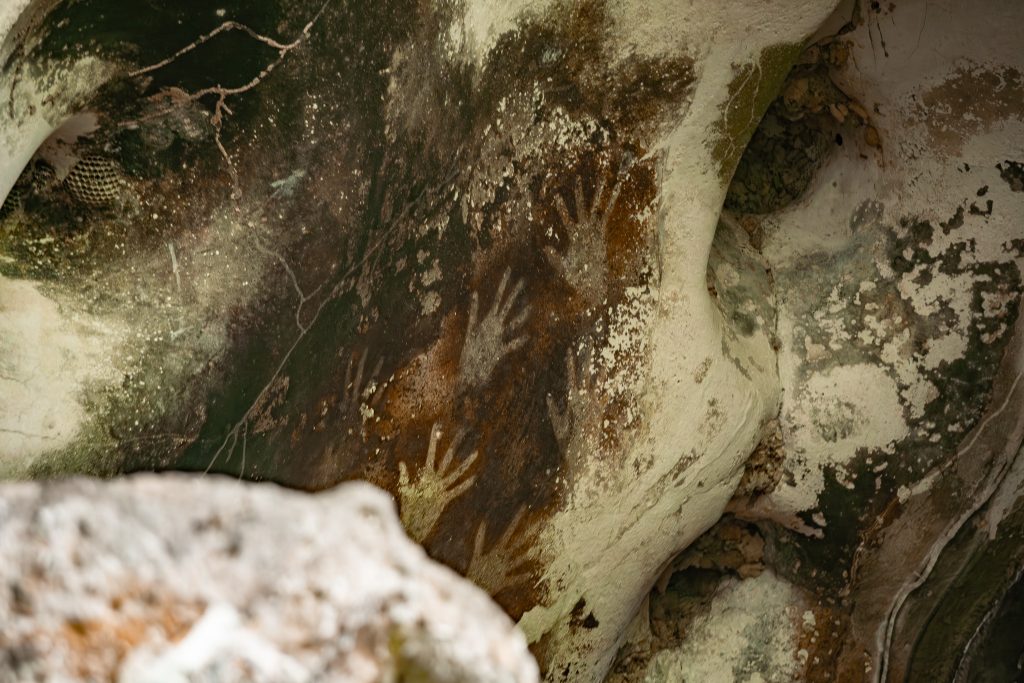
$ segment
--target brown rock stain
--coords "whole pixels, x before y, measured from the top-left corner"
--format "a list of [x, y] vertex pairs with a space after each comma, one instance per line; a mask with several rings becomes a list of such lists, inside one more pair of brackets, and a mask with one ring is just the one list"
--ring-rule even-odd
[[987, 130], [994, 124], [1011, 118], [1019, 120], [1024, 116], [1024, 77], [1017, 69], [1005, 66], [1000, 69], [992, 68], [969, 62], [958, 67], [940, 84], [922, 92], [913, 107], [912, 121], [926, 127], [930, 142], [937, 149], [952, 157], [959, 156], [968, 137]]
[[[33, 638], [39, 642], [52, 642], [55, 647], [66, 647], [76, 673], [83, 680], [115, 680], [117, 672], [128, 655], [141, 644], [153, 641], [155, 628], [167, 643], [173, 643], [182, 639], [202, 614], [203, 605], [160, 600], [154, 601], [153, 595], [140, 595], [136, 592], [127, 591], [111, 599], [111, 614], [105, 619], [69, 619], [63, 622], [56, 633], [37, 633]], [[124, 614], [120, 608], [125, 605], [146, 605], [142, 614]]]

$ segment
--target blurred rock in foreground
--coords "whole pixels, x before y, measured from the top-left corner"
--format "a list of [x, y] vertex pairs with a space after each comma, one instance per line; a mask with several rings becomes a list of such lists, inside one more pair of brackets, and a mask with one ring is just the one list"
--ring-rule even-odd
[[49, 681], [192, 682], [406, 681], [524, 683], [538, 680], [537, 669], [522, 635], [482, 591], [433, 561], [404, 535], [389, 496], [365, 484], [347, 484], [317, 496], [304, 495], [268, 485], [241, 484], [227, 479], [148, 475], [113, 481], [89, 480], [6, 484], [0, 487], [0, 682]]

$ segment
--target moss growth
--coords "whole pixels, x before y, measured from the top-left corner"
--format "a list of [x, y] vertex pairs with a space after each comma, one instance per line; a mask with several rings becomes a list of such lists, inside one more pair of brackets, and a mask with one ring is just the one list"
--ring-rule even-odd
[[780, 90], [785, 78], [803, 50], [802, 43], [782, 43], [764, 48], [756, 61], [742, 65], [734, 65], [734, 76], [728, 87], [728, 100], [721, 110], [721, 116], [713, 129], [710, 142], [712, 155], [719, 166], [719, 174], [723, 183], [729, 182], [746, 147], [763, 115]]

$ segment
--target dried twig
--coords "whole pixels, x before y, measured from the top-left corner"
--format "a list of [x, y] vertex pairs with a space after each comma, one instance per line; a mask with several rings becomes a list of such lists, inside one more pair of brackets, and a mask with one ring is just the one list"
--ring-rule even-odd
[[246, 25], [233, 21], [226, 21], [212, 31], [201, 36], [191, 43], [170, 56], [156, 63], [129, 73], [129, 77], [135, 77], [151, 73], [169, 65], [184, 55], [196, 49], [220, 34], [234, 30], [242, 31], [254, 39], [278, 51], [277, 57], [245, 84], [235, 87], [213, 86], [191, 93], [178, 88], [167, 89], [173, 104], [159, 114], [166, 113], [183, 102], [194, 102], [210, 95], [217, 95], [210, 121], [215, 131], [215, 144], [228, 165], [237, 197], [239, 193], [237, 171], [233, 161], [223, 144], [220, 135], [224, 114], [233, 114], [226, 101], [228, 97], [246, 92], [256, 87], [271, 74], [290, 52], [300, 45], [309, 35], [312, 28], [326, 9], [328, 2], [325, 1], [303, 29], [298, 37], [290, 43], [283, 43], [258, 33]]
[[[280, 360], [274, 371], [240, 419], [235, 423], [213, 455], [203, 473], [209, 472], [222, 454], [227, 450], [229, 460], [237, 444], [239, 433], [254, 415], [264, 399], [265, 394], [271, 389], [281, 374], [299, 345], [316, 322], [326, 307], [346, 290], [351, 276], [357, 272], [387, 244], [412, 208], [420, 202], [429, 190], [424, 187], [419, 194], [409, 200], [384, 229], [377, 240], [371, 244], [360, 259], [354, 262], [338, 276], [333, 287], [318, 304], [307, 324], [300, 327], [298, 334]], [[445, 187], [454, 182], [458, 175], [458, 170], [454, 170], [437, 186]]]

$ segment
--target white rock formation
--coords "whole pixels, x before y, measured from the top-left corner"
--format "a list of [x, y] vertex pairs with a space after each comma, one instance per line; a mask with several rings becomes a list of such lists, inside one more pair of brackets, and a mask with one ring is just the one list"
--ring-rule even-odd
[[365, 484], [348, 484], [316, 497], [267, 485], [245, 485], [225, 479], [168, 476], [138, 476], [113, 482], [79, 479], [64, 482], [6, 484], [0, 493], [0, 682], [112, 680], [127, 683], [352, 681], [421, 681], [491, 683], [527, 683], [539, 677], [523, 636], [483, 592], [427, 558], [423, 550], [404, 536], [389, 496]]
[[[644, 677], [645, 683], [686, 683], [693, 680], [708, 683], [731, 683], [735, 681], [782, 683], [799, 679], [801, 666], [799, 654], [801, 632], [813, 626], [814, 614], [801, 608], [801, 598], [791, 585], [768, 571], [755, 578], [743, 580], [730, 579], [725, 582], [712, 602], [707, 614], [697, 620], [683, 645], [678, 648], [659, 652], [652, 658]], [[749, 609], [756, 603], [757, 610]]]

